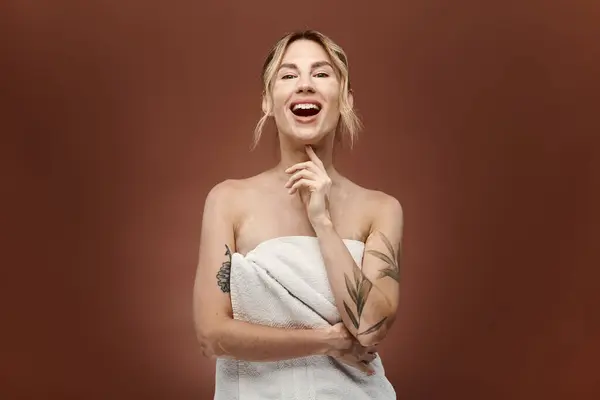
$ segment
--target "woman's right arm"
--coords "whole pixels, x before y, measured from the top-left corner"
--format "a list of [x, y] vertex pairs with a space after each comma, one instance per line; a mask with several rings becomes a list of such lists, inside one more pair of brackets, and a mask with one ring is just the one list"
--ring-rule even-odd
[[276, 361], [312, 355], [326, 355], [352, 347], [352, 336], [343, 327], [337, 326], [332, 329], [288, 329], [263, 326], [233, 319], [229, 290], [229, 271], [231, 267], [231, 253], [235, 252], [234, 233], [236, 190], [234, 181], [224, 181], [213, 188], [208, 194], [204, 208], [199, 251], [199, 257], [194, 286], [194, 319], [197, 336], [204, 354], [210, 357], [222, 357], [248, 361]]

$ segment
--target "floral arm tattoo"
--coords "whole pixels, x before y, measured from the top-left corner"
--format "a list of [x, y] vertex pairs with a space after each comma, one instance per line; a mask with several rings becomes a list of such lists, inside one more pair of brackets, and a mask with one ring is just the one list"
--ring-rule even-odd
[[[373, 284], [363, 273], [361, 269], [355, 266], [353, 272], [353, 279], [345, 275], [346, 288], [355, 307], [356, 314], [352, 309], [344, 300], [343, 305], [354, 327], [359, 331], [360, 321], [363, 310], [373, 286]], [[389, 255], [377, 250], [368, 250], [367, 253], [373, 255], [386, 263], [386, 265], [379, 273], [378, 279], [388, 277], [399, 283], [399, 265], [392, 245], [387, 237], [383, 233], [378, 232], [388, 251]], [[378, 322], [358, 333], [360, 335], [364, 335], [372, 333], [378, 330], [387, 321], [387, 315]]]
[[378, 231], [378, 233], [387, 248], [389, 255], [388, 255], [376, 250], [368, 250], [367, 253], [372, 255], [378, 258], [386, 263], [386, 267], [381, 270], [378, 279], [389, 277], [398, 282], [400, 281], [399, 273], [400, 273], [399, 265], [392, 245], [388, 238], [382, 233]]
[[230, 293], [230, 280], [231, 264], [232, 254], [228, 246], [225, 245], [226, 250], [225, 255], [229, 258], [223, 262], [216, 276], [217, 280], [217, 284], [218, 284], [222, 292], [226, 293]]

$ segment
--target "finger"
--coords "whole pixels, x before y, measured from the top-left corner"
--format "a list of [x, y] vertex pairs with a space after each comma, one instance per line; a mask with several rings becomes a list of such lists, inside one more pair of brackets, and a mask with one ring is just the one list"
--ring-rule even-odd
[[314, 185], [313, 181], [309, 180], [305, 178], [302, 178], [294, 183], [289, 190], [290, 195], [291, 194], [295, 193], [298, 189], [303, 188], [312, 189]]
[[371, 346], [366, 348], [366, 352], [371, 353], [376, 353], [377, 351], [377, 346]]
[[374, 374], [374, 370], [364, 362], [345, 362], [349, 365], [353, 367], [358, 369], [364, 373], [368, 375], [370, 375]]
[[[305, 205], [309, 203], [310, 199], [310, 195], [308, 190], [302, 190], [298, 192], [301, 200]], [[292, 194], [293, 196], [293, 193]]]
[[303, 169], [307, 169], [312, 171], [316, 173], [320, 171], [316, 164], [315, 163], [311, 161], [305, 161], [307, 162], [298, 163], [286, 169], [285, 172], [289, 174], [293, 173], [296, 171]]
[[357, 341], [355, 340], [353, 343], [353, 352], [359, 354], [363, 354], [369, 352], [373, 352], [376, 348], [376, 346], [371, 346], [367, 347], [363, 346]]
[[290, 177], [285, 186], [287, 188], [292, 186], [294, 182], [301, 178], [311, 179], [314, 180], [317, 178], [316, 174], [311, 171], [304, 169], [301, 170], [295, 173]]
[[367, 363], [371, 363], [372, 361], [376, 359], [377, 355], [374, 353], [367, 353], [361, 357], [361, 361], [363, 361]]
[[312, 146], [306, 146], [306, 151], [310, 158], [318, 167], [323, 168], [324, 168], [324, 166], [322, 162], [318, 157], [315, 152]]

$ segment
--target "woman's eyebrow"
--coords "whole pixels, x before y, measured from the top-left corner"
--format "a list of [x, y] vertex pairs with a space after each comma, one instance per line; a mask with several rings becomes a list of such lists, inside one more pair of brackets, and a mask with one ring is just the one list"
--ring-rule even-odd
[[[314, 62], [311, 66], [311, 70], [314, 69], [324, 66], [328, 66], [332, 68], [333, 68], [331, 64], [327, 61], [316, 61], [318, 62]], [[279, 70], [285, 68], [292, 69], [297, 71], [299, 69], [297, 65], [293, 63], [282, 63], [279, 68]]]

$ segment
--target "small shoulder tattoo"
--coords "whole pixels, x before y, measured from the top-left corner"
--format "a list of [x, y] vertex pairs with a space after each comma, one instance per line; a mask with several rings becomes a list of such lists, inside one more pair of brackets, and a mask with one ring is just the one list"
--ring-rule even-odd
[[232, 254], [228, 246], [225, 245], [226, 250], [225, 255], [229, 258], [223, 262], [216, 276], [217, 280], [217, 284], [218, 284], [222, 292], [226, 293], [230, 293], [230, 280], [231, 264]]

